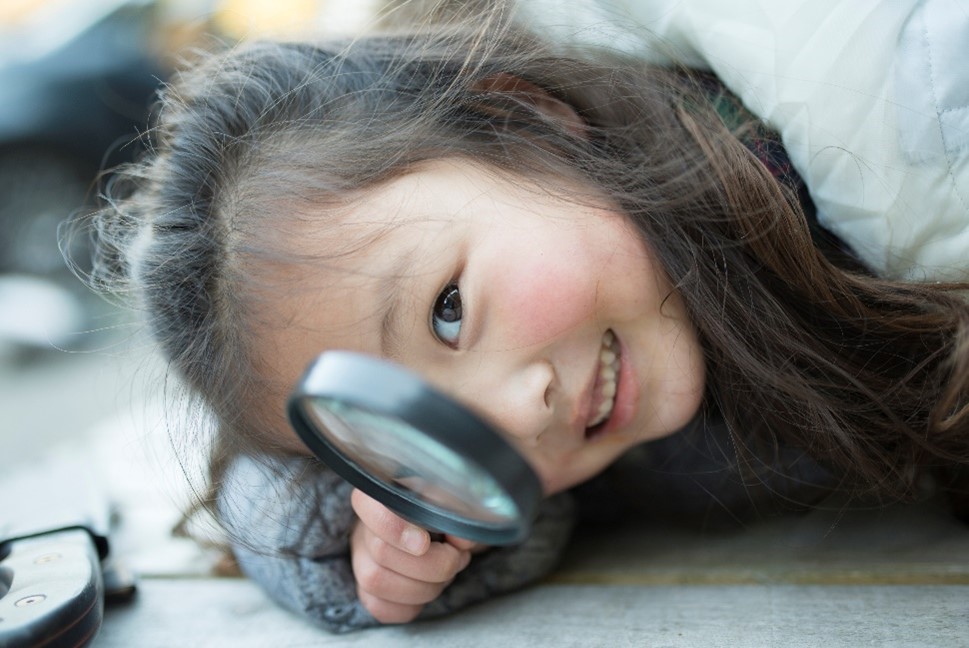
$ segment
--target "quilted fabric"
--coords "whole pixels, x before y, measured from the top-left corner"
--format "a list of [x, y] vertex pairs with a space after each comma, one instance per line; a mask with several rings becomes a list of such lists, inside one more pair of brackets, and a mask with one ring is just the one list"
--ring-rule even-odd
[[582, 41], [644, 54], [661, 63], [674, 59], [713, 70], [747, 107], [779, 132], [797, 171], [805, 178], [823, 224], [846, 241], [872, 269], [884, 275], [915, 280], [969, 279], [969, 66], [964, 62], [969, 48], [969, 6], [960, 0], [730, 0], [529, 0], [525, 12], [545, 30], [571, 42]]
[[[916, 8], [902, 30], [896, 57], [895, 81], [897, 95], [906, 101], [900, 104], [900, 138], [902, 150], [909, 161], [929, 163], [939, 157], [948, 157], [951, 166], [957, 157], [965, 155], [969, 142], [969, 27], [969, 5], [951, 0], [926, 0]], [[967, 187], [961, 187], [961, 196], [965, 198]]]

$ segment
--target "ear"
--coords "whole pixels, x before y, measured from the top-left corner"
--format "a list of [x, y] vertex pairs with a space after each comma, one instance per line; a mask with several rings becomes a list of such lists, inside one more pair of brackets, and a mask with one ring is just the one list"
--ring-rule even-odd
[[475, 82], [472, 88], [477, 91], [509, 95], [522, 102], [532, 105], [536, 111], [553, 120], [559, 122], [568, 130], [581, 137], [585, 137], [587, 132], [587, 125], [572, 106], [553, 96], [537, 85], [509, 73], [498, 73]]

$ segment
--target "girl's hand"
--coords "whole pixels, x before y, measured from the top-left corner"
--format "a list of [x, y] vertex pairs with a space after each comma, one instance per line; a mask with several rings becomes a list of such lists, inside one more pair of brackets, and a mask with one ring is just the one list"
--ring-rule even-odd
[[404, 520], [375, 500], [355, 488], [351, 496], [351, 504], [358, 518], [351, 535], [351, 563], [357, 586], [357, 595], [364, 606], [380, 623], [405, 623], [415, 619], [425, 604], [435, 599], [462, 569], [470, 563], [472, 551], [481, 547], [473, 542], [447, 535], [444, 542], [432, 542], [428, 532]]

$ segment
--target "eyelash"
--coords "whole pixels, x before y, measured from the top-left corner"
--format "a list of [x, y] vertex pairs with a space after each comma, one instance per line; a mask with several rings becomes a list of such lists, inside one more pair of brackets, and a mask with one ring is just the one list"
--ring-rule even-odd
[[[442, 343], [452, 348], [457, 348], [460, 335], [463, 317], [460, 289], [457, 284], [452, 282], [447, 285], [438, 295], [432, 307], [430, 324], [433, 335]], [[441, 331], [445, 326], [449, 329], [454, 328], [456, 324], [456, 331]], [[439, 316], [439, 310], [445, 310], [444, 314]], [[438, 324], [438, 319], [442, 320], [443, 324]], [[444, 319], [448, 317], [453, 319]]]

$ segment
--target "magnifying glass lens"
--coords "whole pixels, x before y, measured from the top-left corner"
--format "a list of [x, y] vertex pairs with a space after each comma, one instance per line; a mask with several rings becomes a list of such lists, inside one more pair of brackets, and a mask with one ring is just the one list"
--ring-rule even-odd
[[345, 402], [316, 396], [303, 401], [316, 427], [337, 450], [372, 477], [452, 513], [483, 522], [506, 523], [519, 519], [521, 513], [513, 500], [493, 477], [472, 461], [402, 420], [355, 407]]
[[330, 351], [322, 353], [309, 367], [289, 398], [288, 411], [293, 428], [311, 451], [343, 478], [405, 519], [437, 533], [450, 534], [486, 544], [512, 544], [526, 539], [543, 493], [537, 475], [497, 428], [428, 384], [407, 369], [382, 359], [347, 351]]

